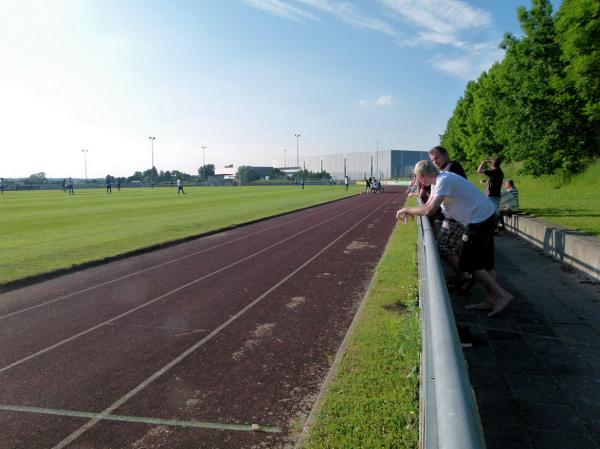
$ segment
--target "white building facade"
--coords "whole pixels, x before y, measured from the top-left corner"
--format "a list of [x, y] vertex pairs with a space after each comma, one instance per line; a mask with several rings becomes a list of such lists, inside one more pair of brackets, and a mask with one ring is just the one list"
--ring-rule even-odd
[[345, 153], [328, 155], [310, 156], [300, 156], [300, 168], [315, 172], [326, 171], [335, 179], [341, 180], [347, 175], [352, 180], [359, 180], [370, 177], [385, 179], [405, 178], [411, 175], [416, 163], [421, 160], [429, 160], [428, 152], [424, 151], [396, 150], [383, 150], [367, 152]]

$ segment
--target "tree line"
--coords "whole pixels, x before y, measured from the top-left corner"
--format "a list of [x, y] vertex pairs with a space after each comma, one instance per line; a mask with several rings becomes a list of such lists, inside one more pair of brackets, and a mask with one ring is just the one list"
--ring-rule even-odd
[[518, 8], [518, 17], [523, 33], [522, 38], [506, 33], [499, 47], [505, 50], [505, 58], [480, 75], [478, 79], [467, 84], [464, 94], [458, 101], [441, 139], [442, 145], [448, 149], [452, 156], [469, 168], [476, 168], [480, 161], [494, 155], [501, 157], [505, 161], [522, 163], [522, 172], [536, 176], [562, 171], [567, 174], [578, 172], [599, 155], [600, 133], [600, 2], [596, 0], [564, 0], [555, 15], [549, 0], [533, 0], [529, 10], [522, 6]]
[[[146, 184], [174, 184], [176, 179], [180, 179], [184, 182], [203, 182], [208, 181], [208, 178], [215, 175], [215, 166], [212, 164], [207, 164], [198, 168], [198, 175], [193, 175], [177, 170], [158, 171], [155, 167], [143, 171], [135, 171], [131, 176], [125, 177], [118, 177], [108, 174], [102, 179], [98, 179], [94, 178], [89, 180], [90, 183], [96, 183], [103, 182], [107, 179], [114, 183], [119, 182], [123, 184], [135, 182], [140, 182]], [[48, 179], [45, 172], [33, 173], [28, 177], [21, 180], [22, 183], [34, 185], [45, 184], [60, 183], [60, 180], [53, 181]]]

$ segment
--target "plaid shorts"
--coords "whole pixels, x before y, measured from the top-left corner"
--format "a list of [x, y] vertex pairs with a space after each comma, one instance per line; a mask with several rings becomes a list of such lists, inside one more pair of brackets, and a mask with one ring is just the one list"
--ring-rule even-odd
[[445, 218], [438, 237], [438, 250], [441, 257], [445, 257], [460, 256], [463, 244], [462, 237], [466, 228], [462, 224], [452, 219]]

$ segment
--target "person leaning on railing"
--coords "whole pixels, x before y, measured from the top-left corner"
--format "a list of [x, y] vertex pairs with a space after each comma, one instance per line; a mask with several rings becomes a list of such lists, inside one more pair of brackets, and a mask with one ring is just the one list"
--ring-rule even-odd
[[485, 289], [485, 299], [482, 303], [466, 306], [470, 309], [490, 310], [489, 316], [497, 315], [512, 301], [513, 296], [498, 284], [493, 273], [494, 267], [494, 243], [493, 236], [496, 225], [496, 209], [494, 204], [474, 185], [464, 178], [454, 173], [448, 172], [438, 172], [437, 168], [428, 160], [423, 160], [416, 164], [414, 172], [420, 182], [426, 186], [432, 186], [431, 197], [427, 203], [421, 206], [404, 208], [397, 211], [396, 218], [405, 221], [408, 216], [432, 216], [441, 208], [445, 216], [461, 223], [466, 227], [463, 236], [463, 247], [459, 262], [461, 272], [471, 272], [477, 282], [481, 283]]

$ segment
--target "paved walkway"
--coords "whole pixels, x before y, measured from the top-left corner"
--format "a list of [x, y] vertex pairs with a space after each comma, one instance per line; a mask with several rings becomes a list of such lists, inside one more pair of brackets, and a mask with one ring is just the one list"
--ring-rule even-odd
[[451, 292], [457, 322], [468, 325], [474, 337], [474, 346], [464, 350], [480, 413], [488, 449], [600, 449], [600, 287], [575, 274], [565, 271], [560, 265], [517, 238], [505, 233], [496, 238], [496, 264], [499, 283], [513, 293], [517, 299], [497, 317], [489, 318], [485, 312], [464, 310], [464, 304], [479, 302], [483, 296], [483, 289], [478, 285], [468, 293], [460, 295]]

